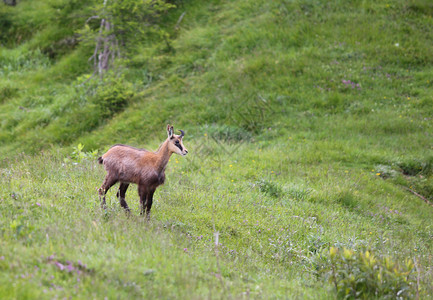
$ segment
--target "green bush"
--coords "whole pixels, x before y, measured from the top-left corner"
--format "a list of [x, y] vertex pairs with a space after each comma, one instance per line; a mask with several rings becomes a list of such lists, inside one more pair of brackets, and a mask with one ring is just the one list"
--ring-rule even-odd
[[8, 38], [9, 34], [8, 34], [12, 25], [12, 22], [11, 17], [9, 13], [5, 11], [0, 11], [0, 43], [6, 43]]
[[404, 174], [407, 175], [414, 176], [419, 174], [428, 175], [432, 174], [433, 172], [433, 157], [431, 157], [423, 160], [417, 159], [409, 159], [398, 163], [398, 165], [401, 169]]
[[125, 108], [134, 95], [132, 84], [126, 81], [123, 75], [119, 76], [110, 73], [105, 75], [103, 79], [91, 81], [88, 87], [87, 93], [89, 96], [87, 101], [90, 105], [94, 105], [101, 113], [101, 118], [108, 118], [121, 111]]
[[371, 297], [389, 299], [405, 299], [414, 297], [418, 288], [414, 268], [414, 264], [411, 259], [407, 259], [403, 265], [396, 262], [389, 256], [380, 257], [375, 257], [370, 251], [360, 252], [344, 248], [329, 247], [331, 248], [325, 252], [323, 262], [319, 267], [319, 274], [334, 286], [339, 298], [371, 299]]
[[259, 188], [260, 192], [262, 192], [274, 198], [278, 198], [282, 196], [283, 194], [283, 190], [278, 183], [273, 182], [262, 179], [262, 180], [256, 182], [256, 183]]
[[13, 97], [17, 95], [19, 89], [10, 85], [2, 85], [4, 86], [0, 86], [0, 104], [4, 102], [4, 101]]
[[98, 150], [88, 151], [87, 152], [83, 151], [84, 147], [84, 145], [80, 143], [77, 146], [73, 147], [73, 150], [69, 157], [64, 159], [64, 162], [68, 163], [69, 162], [76, 163], [74, 164], [80, 163], [85, 160], [96, 160], [97, 154], [98, 154]]
[[[55, 142], [67, 145], [80, 137], [80, 135], [90, 132], [103, 124], [107, 120], [123, 110], [131, 100], [134, 94], [132, 84], [127, 83], [122, 76], [116, 77], [110, 74], [100, 80], [95, 79], [89, 80], [89, 76], [82, 76], [77, 81], [77, 89], [65, 98], [67, 102], [61, 109], [63, 114], [49, 123], [45, 129], [43, 134], [39, 134], [39, 139], [45, 137], [47, 142]], [[90, 143], [86, 142], [87, 147]]]

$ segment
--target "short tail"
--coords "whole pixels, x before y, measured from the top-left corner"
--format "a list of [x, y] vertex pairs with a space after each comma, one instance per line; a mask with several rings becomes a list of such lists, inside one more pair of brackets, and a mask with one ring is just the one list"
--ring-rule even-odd
[[103, 158], [101, 157], [98, 158], [98, 163], [101, 164], [103, 164]]

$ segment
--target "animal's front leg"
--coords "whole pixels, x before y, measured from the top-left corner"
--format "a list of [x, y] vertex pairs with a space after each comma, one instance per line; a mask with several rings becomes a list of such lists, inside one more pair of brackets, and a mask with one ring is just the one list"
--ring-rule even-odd
[[140, 215], [143, 215], [145, 212], [145, 208], [147, 192], [145, 188], [145, 187], [140, 185], [138, 188], [138, 191], [140, 199]]
[[146, 205], [146, 210], [145, 208], [146, 215], [149, 220], [150, 216], [150, 213], [153, 201], [153, 197], [155, 190], [151, 190], [153, 191], [148, 192], [147, 196]]

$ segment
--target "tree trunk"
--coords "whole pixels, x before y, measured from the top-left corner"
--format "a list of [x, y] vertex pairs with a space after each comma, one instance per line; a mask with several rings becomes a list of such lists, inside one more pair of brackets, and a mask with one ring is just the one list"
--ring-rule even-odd
[[[110, 57], [112, 45], [112, 36], [111, 34], [106, 36], [103, 39], [103, 48], [101, 52], [99, 53], [98, 58], [98, 73], [101, 75], [107, 71], [109, 67]], [[105, 20], [104, 24], [100, 24], [103, 29], [102, 31], [109, 32], [110, 30], [110, 23]]]
[[3, 0], [3, 2], [7, 5], [12, 6], [16, 6], [17, 3], [16, 0]]

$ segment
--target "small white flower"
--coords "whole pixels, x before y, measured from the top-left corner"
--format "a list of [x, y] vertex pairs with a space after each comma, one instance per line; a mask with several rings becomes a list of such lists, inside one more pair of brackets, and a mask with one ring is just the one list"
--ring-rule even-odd
[[399, 47], [399, 43], [395, 43], [395, 46], [398, 47]]

